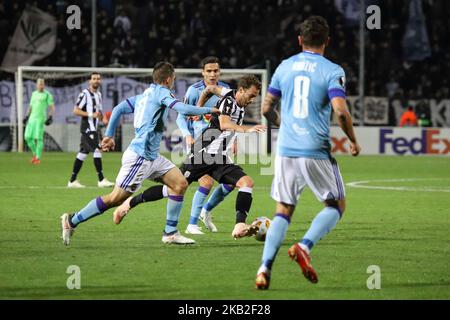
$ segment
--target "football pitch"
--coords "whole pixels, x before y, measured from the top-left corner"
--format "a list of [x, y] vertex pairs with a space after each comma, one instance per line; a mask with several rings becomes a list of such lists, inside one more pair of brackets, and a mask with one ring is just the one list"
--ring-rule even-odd
[[[269, 291], [254, 290], [254, 281], [264, 245], [251, 237], [233, 241], [231, 234], [235, 217], [235, 191], [213, 212], [219, 233], [191, 236], [198, 242], [191, 246], [163, 245], [161, 237], [165, 223], [166, 201], [147, 203], [135, 208], [118, 227], [112, 223], [112, 210], [78, 227], [68, 248], [62, 244], [59, 218], [62, 213], [76, 211], [96, 196], [104, 194], [109, 190], [96, 188], [96, 176], [91, 156], [86, 160], [78, 179], [91, 188], [81, 189], [66, 189], [75, 153], [44, 153], [40, 166], [29, 165], [30, 154], [0, 153], [0, 299], [284, 299], [450, 299], [450, 157], [383, 157], [379, 156], [337, 157], [346, 186], [347, 210], [335, 229], [312, 250], [312, 261], [320, 280], [316, 286], [306, 281], [297, 265], [288, 258], [287, 249], [305, 233], [311, 221], [322, 206], [308, 189], [303, 195], [273, 268], [271, 284]], [[259, 216], [273, 217], [275, 204], [269, 195], [272, 175], [261, 175], [259, 165], [245, 165], [243, 169], [256, 180], [249, 221]], [[121, 153], [104, 154], [104, 175], [113, 182], [120, 166]], [[183, 232], [188, 222], [192, 196], [198, 185], [194, 184], [188, 189], [179, 227]], [[66, 284], [69, 277], [68, 266], [79, 266], [81, 289], [68, 290]], [[380, 289], [367, 289], [373, 275], [371, 265], [379, 268]]]

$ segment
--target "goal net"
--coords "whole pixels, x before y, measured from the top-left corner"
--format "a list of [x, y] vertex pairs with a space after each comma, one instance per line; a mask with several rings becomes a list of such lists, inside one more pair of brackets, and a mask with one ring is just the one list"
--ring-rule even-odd
[[[45, 87], [53, 96], [55, 104], [55, 113], [53, 117], [53, 124], [45, 127], [44, 146], [44, 151], [62, 151], [75, 152], [79, 150], [80, 136], [80, 117], [73, 115], [73, 110], [79, 93], [88, 86], [88, 81], [91, 73], [95, 71], [101, 74], [102, 78], [101, 88], [103, 113], [107, 114], [118, 103], [128, 97], [142, 93], [152, 81], [151, 76], [153, 69], [127, 68], [97, 68], [43, 67], [24, 66], [19, 68], [16, 74], [15, 93], [14, 102], [11, 109], [11, 150], [21, 152], [28, 150], [24, 141], [24, 126], [22, 122], [28, 111], [31, 95], [36, 86], [36, 79], [45, 78]], [[248, 124], [264, 123], [264, 119], [261, 115], [261, 104], [268, 85], [267, 71], [263, 69], [222, 69], [220, 80], [229, 84], [232, 89], [236, 88], [238, 79], [247, 74], [252, 74], [258, 77], [262, 83], [261, 95], [246, 110], [244, 122]], [[161, 152], [170, 152], [178, 149], [182, 150], [182, 138], [176, 124], [177, 113], [173, 110], [169, 110], [169, 116], [161, 146]], [[182, 101], [189, 85], [202, 79], [201, 69], [176, 69], [177, 76], [173, 92], [177, 98]], [[133, 122], [133, 115], [126, 115], [122, 120], [116, 138], [119, 141], [117, 151], [124, 151], [134, 135]], [[248, 153], [266, 151], [267, 135], [259, 135], [257, 143], [258, 147], [253, 146], [252, 150], [242, 150]], [[102, 124], [100, 130], [104, 132], [106, 124]]]

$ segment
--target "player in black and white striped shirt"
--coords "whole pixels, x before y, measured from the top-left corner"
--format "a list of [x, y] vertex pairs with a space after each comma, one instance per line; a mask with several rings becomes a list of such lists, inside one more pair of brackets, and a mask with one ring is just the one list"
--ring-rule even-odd
[[81, 137], [80, 150], [75, 160], [71, 177], [67, 187], [75, 188], [86, 187], [77, 181], [77, 176], [81, 168], [83, 163], [89, 152], [93, 152], [94, 163], [98, 177], [98, 187], [111, 187], [115, 185], [103, 176], [102, 169], [102, 162], [101, 160], [102, 154], [99, 148], [99, 140], [98, 125], [102, 118], [102, 101], [101, 92], [98, 90], [101, 83], [101, 75], [95, 72], [91, 74], [89, 82], [89, 88], [82, 91], [78, 97], [73, 113], [76, 115], [81, 117], [81, 123], [80, 127]]
[[[255, 234], [259, 230], [254, 226], [245, 223], [252, 202], [253, 179], [245, 173], [241, 167], [233, 163], [226, 153], [233, 145], [236, 132], [265, 132], [265, 127], [261, 125], [249, 126], [242, 125], [246, 107], [250, 105], [259, 94], [261, 89], [261, 84], [257, 77], [248, 75], [240, 78], [237, 91], [232, 91], [216, 86], [206, 86], [197, 105], [202, 106], [211, 95], [223, 96], [215, 106], [220, 110], [220, 114], [213, 114], [208, 127], [194, 143], [193, 151], [186, 159], [180, 168], [189, 184], [207, 174], [220, 183], [224, 183], [237, 187], [239, 191], [236, 200], [236, 223], [232, 235], [235, 239]], [[149, 188], [142, 193], [133, 197], [129, 202], [117, 208], [113, 215], [122, 217], [138, 204], [145, 202], [155, 201], [167, 195], [160, 186], [154, 186]]]
[[[227, 92], [219, 101], [217, 105], [220, 113], [212, 115], [209, 126], [194, 143], [193, 152], [186, 160], [180, 168], [189, 182], [197, 181], [203, 174], [208, 174], [220, 183], [225, 183], [237, 187], [239, 191], [236, 200], [236, 224], [232, 234], [235, 238], [251, 235], [258, 230], [245, 223], [252, 201], [253, 179], [245, 173], [241, 167], [233, 163], [227, 154], [233, 146], [236, 138], [236, 132], [246, 133], [251, 132], [262, 132], [266, 129], [263, 125], [247, 126], [242, 125], [245, 113], [245, 108], [251, 104], [260, 93], [261, 86], [260, 81], [254, 76], [250, 75], [242, 77], [239, 81], [237, 90]], [[222, 94], [226, 92], [220, 87], [209, 86], [205, 89], [199, 102], [200, 106], [209, 94]]]

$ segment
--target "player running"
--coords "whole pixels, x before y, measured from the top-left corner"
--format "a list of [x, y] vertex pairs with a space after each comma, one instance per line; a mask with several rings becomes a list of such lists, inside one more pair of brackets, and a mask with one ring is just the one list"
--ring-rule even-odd
[[167, 62], [159, 62], [154, 66], [153, 77], [154, 83], [140, 95], [127, 99], [114, 108], [102, 144], [102, 149], [106, 151], [114, 149], [115, 143], [113, 138], [115, 129], [119, 121], [121, 114], [134, 113], [135, 136], [122, 158], [122, 165], [117, 177], [115, 186], [112, 192], [106, 195], [97, 197], [91, 201], [83, 208], [74, 214], [64, 213], [61, 218], [62, 222], [62, 236], [64, 244], [68, 245], [75, 229], [79, 224], [101, 214], [108, 209], [119, 205], [139, 189], [145, 179], [160, 180], [168, 187], [167, 217], [166, 226], [161, 240], [165, 243], [188, 244], [194, 243], [194, 240], [183, 237], [177, 230], [177, 224], [183, 203], [183, 196], [188, 185], [186, 179], [177, 167], [167, 159], [159, 154], [160, 144], [169, 108], [181, 113], [193, 115], [217, 112], [217, 109], [205, 107], [200, 108], [182, 103], [173, 97], [170, 91], [173, 87], [175, 78], [174, 66]]
[[[199, 187], [195, 193], [192, 202], [190, 220], [185, 232], [189, 234], [204, 234], [198, 224], [199, 217], [205, 225], [207, 229], [213, 232], [217, 232], [217, 228], [212, 221], [212, 216], [211, 212], [234, 188], [232, 185], [222, 184], [215, 188], [206, 204], [205, 201], [214, 184], [213, 178], [209, 175], [205, 175], [198, 179]], [[216, 57], [210, 56], [205, 58], [201, 61], [202, 73], [203, 79], [191, 85], [186, 92], [184, 102], [193, 105], [197, 105], [203, 92], [207, 86], [220, 86], [224, 88], [229, 88], [228, 84], [219, 81], [220, 73], [220, 60]], [[176, 122], [182, 133], [187, 145], [187, 154], [191, 153], [191, 148], [194, 143], [195, 139], [199, 137], [208, 126], [211, 115], [195, 116], [187, 117], [179, 114]], [[205, 106], [212, 107], [216, 105], [220, 96], [213, 95], [206, 101]]]
[[[263, 106], [263, 113], [269, 121], [280, 127], [277, 144], [277, 153], [275, 163], [275, 173], [272, 185], [271, 197], [277, 201], [276, 212], [266, 236], [261, 265], [257, 272], [256, 289], [269, 289], [271, 269], [277, 253], [284, 239], [298, 200], [305, 186], [309, 186], [319, 201], [323, 202], [325, 207], [317, 215], [303, 238], [289, 248], [288, 255], [299, 264], [305, 277], [312, 283], [317, 283], [318, 277], [311, 264], [310, 251], [316, 243], [334, 228], [345, 210], [345, 194], [344, 185], [337, 162], [330, 154], [329, 132], [331, 109], [336, 113], [340, 126], [350, 140], [350, 152], [355, 157], [361, 152], [354, 133], [351, 117], [346, 106], [345, 93], [345, 75], [342, 68], [322, 56], [329, 39], [329, 28], [325, 19], [319, 16], [311, 16], [301, 24], [299, 42], [303, 51], [283, 61], [276, 70], [272, 78]], [[281, 116], [274, 108], [281, 98]]]
[[[30, 101], [30, 106], [27, 114], [23, 121], [26, 126], [24, 138], [28, 146], [32, 152], [32, 158], [30, 162], [33, 164], [39, 164], [44, 146], [44, 124], [48, 126], [52, 123], [53, 119], [52, 117], [55, 111], [54, 101], [52, 96], [49, 91], [45, 90], [45, 80], [42, 78], [38, 78], [36, 82], [36, 89], [32, 94]], [[47, 116], [47, 110], [50, 106], [50, 110]]]
[[111, 182], [104, 177], [102, 167], [102, 153], [99, 147], [99, 132], [98, 126], [103, 117], [102, 110], [102, 96], [99, 90], [101, 83], [101, 74], [94, 72], [90, 75], [89, 84], [89, 88], [85, 89], [80, 93], [73, 111], [74, 114], [81, 117], [80, 131], [81, 133], [80, 150], [75, 159], [71, 176], [67, 186], [70, 188], [85, 188], [77, 179], [79, 172], [90, 151], [93, 155], [94, 165], [97, 172], [98, 180], [97, 187], [113, 187], [114, 183]]
[[[208, 95], [212, 93], [216, 95], [225, 94], [218, 103], [220, 115], [213, 114], [208, 127], [195, 142], [192, 154], [187, 157], [181, 167], [181, 171], [187, 179], [189, 184], [199, 179], [207, 174], [220, 183], [231, 185], [240, 189], [236, 198], [236, 222], [232, 234], [235, 239], [253, 235], [258, 231], [257, 227], [246, 224], [246, 219], [251, 207], [252, 199], [253, 179], [245, 173], [241, 167], [233, 163], [228, 154], [229, 149], [233, 146], [236, 132], [265, 132], [264, 125], [246, 126], [242, 125], [246, 107], [250, 105], [259, 94], [261, 87], [260, 81], [252, 74], [241, 78], [238, 83], [237, 91], [228, 90], [215, 86], [206, 87], [198, 104], [202, 105]], [[116, 224], [120, 223], [129, 210], [140, 203], [154, 201], [163, 198], [166, 190], [163, 186], [154, 186], [147, 189], [141, 194], [131, 197], [114, 211], [114, 220]]]

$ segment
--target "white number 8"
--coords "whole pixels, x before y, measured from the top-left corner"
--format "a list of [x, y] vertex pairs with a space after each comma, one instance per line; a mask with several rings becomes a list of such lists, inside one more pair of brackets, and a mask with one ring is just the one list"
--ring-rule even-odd
[[294, 80], [294, 104], [293, 113], [294, 117], [303, 119], [308, 117], [308, 99], [310, 83], [310, 79], [305, 76], [297, 76]]

